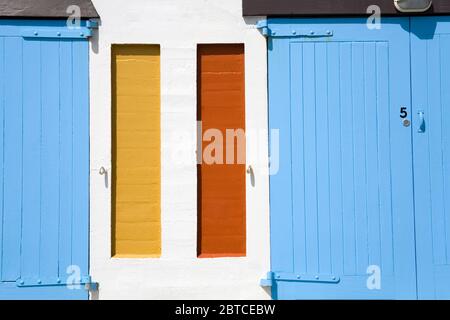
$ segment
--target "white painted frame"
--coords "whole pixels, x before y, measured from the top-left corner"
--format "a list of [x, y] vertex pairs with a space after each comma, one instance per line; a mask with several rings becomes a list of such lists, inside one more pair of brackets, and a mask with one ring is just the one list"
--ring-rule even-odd
[[[267, 51], [266, 40], [256, 28], [256, 21], [265, 17], [256, 17], [246, 20], [242, 17], [241, 0], [151, 0], [134, 0], [130, 2], [119, 0], [92, 0], [101, 17], [101, 25], [91, 41], [90, 64], [90, 133], [91, 145], [90, 222], [90, 271], [94, 281], [100, 282], [99, 292], [92, 295], [92, 299], [270, 299], [270, 293], [258, 284], [270, 269], [269, 192], [269, 178], [264, 169], [268, 166], [268, 139], [262, 139], [261, 147], [247, 142], [247, 156], [255, 172], [255, 187], [247, 174], [247, 257], [239, 258], [197, 259], [197, 170], [196, 163], [197, 61], [197, 43], [244, 43], [246, 64], [246, 130], [268, 131], [267, 79]], [[104, 177], [98, 173], [102, 166], [111, 174], [111, 44], [157, 44], [161, 45], [161, 63], [162, 197], [162, 257], [158, 259], [111, 259], [111, 180], [106, 187]], [[184, 130], [193, 139], [186, 144], [192, 152], [189, 157], [192, 163], [181, 167], [170, 161], [176, 145], [172, 142], [174, 130]]]

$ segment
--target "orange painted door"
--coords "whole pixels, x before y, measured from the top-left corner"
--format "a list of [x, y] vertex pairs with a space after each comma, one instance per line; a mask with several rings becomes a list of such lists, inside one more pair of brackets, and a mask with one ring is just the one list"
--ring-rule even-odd
[[156, 45], [114, 45], [112, 52], [113, 129], [113, 184], [112, 203], [113, 207], [112, 228], [112, 255], [116, 257], [159, 257], [161, 253], [160, 170], [161, 170], [160, 131], [160, 48]]
[[245, 149], [245, 127], [245, 72], [244, 45], [238, 44], [198, 45], [198, 119], [202, 124], [202, 162], [198, 168], [198, 255], [203, 258], [214, 257], [233, 257], [246, 255], [246, 194]]

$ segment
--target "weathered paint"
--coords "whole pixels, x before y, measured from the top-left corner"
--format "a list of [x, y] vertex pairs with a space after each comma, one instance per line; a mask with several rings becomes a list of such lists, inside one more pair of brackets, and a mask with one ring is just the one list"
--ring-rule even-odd
[[[89, 154], [88, 41], [84, 39], [71, 40], [22, 38], [22, 30], [24, 26], [38, 30], [43, 28], [61, 32], [66, 28], [65, 21], [44, 21], [0, 20], [0, 225], [0, 299], [88, 299], [88, 292], [82, 287], [78, 290], [70, 290], [64, 285], [70, 276], [88, 276], [89, 176]], [[43, 288], [42, 283], [52, 284]]]
[[[268, 178], [264, 170], [267, 166], [267, 119], [266, 40], [254, 26], [258, 18], [242, 19], [242, 0], [189, 0], [134, 0], [130, 3], [119, 0], [92, 0], [102, 20], [99, 32], [92, 40], [90, 72], [91, 94], [91, 246], [90, 246], [92, 278], [100, 283], [98, 298], [153, 299], [221, 299], [266, 299], [271, 297], [258, 283], [269, 269], [269, 237]], [[161, 201], [162, 253], [160, 259], [111, 259], [111, 190], [105, 177], [99, 174], [100, 167], [104, 167], [111, 173], [111, 70], [111, 44], [161, 44]], [[197, 164], [196, 160], [197, 112], [197, 47], [199, 43], [245, 43], [246, 119], [246, 131], [261, 130], [260, 143], [246, 144], [247, 163], [255, 168], [255, 184], [251, 184], [250, 177], [246, 175], [247, 250], [246, 257], [207, 259], [197, 259]], [[188, 160], [180, 163], [181, 156]]]
[[161, 196], [160, 123], [160, 51], [159, 45], [113, 45], [112, 50], [112, 62], [113, 128], [113, 168], [112, 179], [113, 223], [112, 256], [117, 257], [159, 257], [161, 253], [161, 207], [160, 200]]
[[[246, 199], [245, 154], [240, 154], [245, 152], [245, 137], [239, 136], [239, 131], [245, 131], [245, 64], [244, 45], [238, 44], [207, 44], [198, 46], [198, 121], [201, 121], [203, 136], [202, 152], [203, 156], [202, 163], [199, 167], [198, 185], [199, 203], [198, 253], [201, 258], [245, 256], [246, 251]], [[215, 163], [211, 163], [205, 157], [211, 156], [208, 146], [217, 143], [216, 138], [209, 140], [205, 139], [205, 133], [211, 129], [221, 131], [221, 152], [212, 151]], [[233, 136], [232, 143], [227, 137], [227, 130], [232, 130]], [[234, 133], [239, 137], [234, 139]]]

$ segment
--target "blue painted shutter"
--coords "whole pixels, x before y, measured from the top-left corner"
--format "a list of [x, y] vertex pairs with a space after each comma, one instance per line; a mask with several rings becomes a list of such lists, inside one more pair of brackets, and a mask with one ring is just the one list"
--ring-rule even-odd
[[86, 290], [69, 290], [64, 286], [58, 286], [58, 282], [64, 284], [68, 278], [67, 269], [70, 265], [79, 268], [81, 277], [88, 276], [89, 159], [88, 45], [87, 39], [72, 39], [65, 34], [65, 39], [21, 37], [31, 28], [50, 30], [56, 34], [58, 28], [65, 32], [64, 22], [43, 22], [3, 21], [0, 26], [0, 179], [0, 298], [83, 298], [87, 298]]
[[[428, 299], [450, 299], [450, 125], [450, 17], [430, 17], [428, 18], [411, 18], [412, 82], [413, 106], [414, 167], [415, 181], [415, 203], [417, 248], [418, 288], [419, 298]], [[423, 113], [423, 124], [419, 114]]]
[[[272, 270], [275, 280], [273, 288], [274, 297], [282, 299], [313, 298], [416, 298], [415, 267], [411, 129], [403, 126], [399, 113], [401, 106], [410, 107], [409, 25], [406, 19], [385, 19], [381, 30], [368, 30], [364, 19], [270, 19], [269, 65], [270, 129], [280, 129], [280, 171], [271, 178], [271, 240]], [[370, 290], [366, 284], [369, 277], [367, 270], [373, 264], [381, 269], [381, 290]]]

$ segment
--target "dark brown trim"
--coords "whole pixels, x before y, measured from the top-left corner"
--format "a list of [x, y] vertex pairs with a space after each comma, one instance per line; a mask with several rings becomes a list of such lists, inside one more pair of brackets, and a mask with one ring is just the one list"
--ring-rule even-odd
[[67, 12], [67, 8], [72, 5], [76, 5], [80, 7], [81, 19], [100, 18], [91, 0], [0, 0], [0, 18], [23, 19], [66, 19], [71, 15]]
[[[381, 9], [381, 14], [385, 16], [401, 16], [406, 14], [398, 12], [394, 5], [394, 0], [243, 0], [243, 15], [246, 16], [334, 16], [367, 16], [367, 8], [371, 5], [378, 5]], [[446, 15], [450, 14], [450, 0], [433, 0], [433, 5], [427, 12], [414, 15]]]

